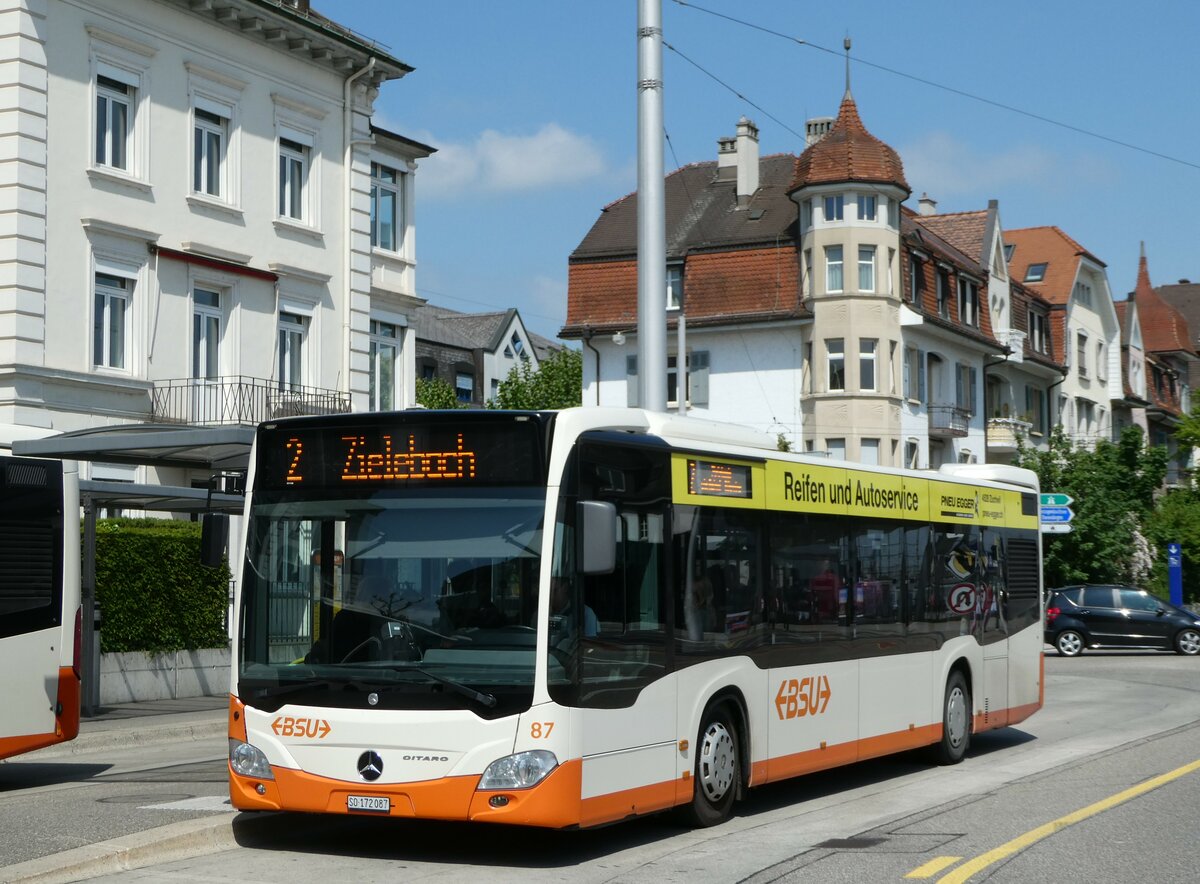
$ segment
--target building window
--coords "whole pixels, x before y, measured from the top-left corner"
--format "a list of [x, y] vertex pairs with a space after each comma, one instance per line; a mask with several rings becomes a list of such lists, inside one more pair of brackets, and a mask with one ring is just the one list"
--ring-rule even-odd
[[223, 180], [229, 128], [229, 118], [197, 107], [194, 111], [193, 191], [219, 197], [224, 196], [228, 190]]
[[834, 195], [824, 197], [824, 221], [841, 221], [844, 217], [844, 195]]
[[463, 371], [457, 371], [455, 375], [455, 386], [457, 401], [464, 403], [468, 403], [472, 401], [474, 386], [474, 377], [472, 373]]
[[1029, 311], [1028, 316], [1029, 343], [1032, 351], [1037, 353], [1044, 354], [1048, 353], [1047, 317], [1040, 313]]
[[872, 292], [876, 291], [875, 282], [875, 270], [876, 246], [859, 246], [858, 251], [858, 262], [859, 290], [863, 292]]
[[309, 321], [307, 317], [292, 313], [281, 311], [278, 320], [278, 349], [277, 354], [278, 386], [279, 390], [294, 390], [304, 385], [304, 351], [306, 335]]
[[860, 339], [859, 368], [860, 391], [873, 391], [877, 390], [876, 371], [877, 349], [878, 341], [874, 339]]
[[877, 438], [863, 438], [860, 443], [860, 462], [865, 465], [875, 466], [879, 465], [879, 452], [880, 440]]
[[915, 347], [911, 347], [906, 349], [904, 372], [904, 383], [905, 397], [910, 400], [920, 402], [924, 400], [924, 384], [925, 380], [924, 363], [924, 352]]
[[875, 221], [877, 217], [877, 196], [861, 194], [858, 197], [858, 210], [859, 220], [870, 221]]
[[826, 246], [825, 253], [827, 274], [826, 285], [827, 292], [843, 292], [843, 246]]
[[910, 258], [910, 275], [909, 298], [910, 302], [915, 305], [920, 306], [922, 301], [925, 286], [924, 269], [924, 262], [913, 254]]
[[[685, 371], [685, 405], [697, 407], [708, 407], [708, 377], [709, 351], [695, 351], [686, 354]], [[678, 376], [676, 355], [670, 353], [667, 358], [667, 398], [669, 407], [678, 407]]]
[[978, 327], [979, 321], [978, 287], [976, 282], [959, 276], [958, 285], [958, 305], [960, 322], [967, 326]]
[[95, 292], [93, 327], [93, 365], [100, 367], [118, 369], [127, 369], [127, 347], [129, 318], [134, 279], [102, 272], [96, 272], [94, 280]]
[[681, 308], [683, 301], [683, 289], [684, 281], [682, 264], [673, 264], [666, 267], [666, 288], [667, 310], [677, 310]]
[[399, 336], [398, 327], [394, 324], [376, 320], [369, 320], [369, 357], [370, 367], [369, 390], [369, 410], [374, 412], [394, 410], [397, 406], [395, 393], [396, 389], [398, 356], [399, 352], [398, 341]]
[[894, 229], [899, 229], [900, 224], [899, 221], [899, 203], [894, 199], [887, 199], [888, 226]]
[[910, 439], [905, 441], [904, 454], [905, 459], [904, 466], [910, 469], [917, 469], [919, 466], [919, 456], [920, 448], [918, 440]]
[[1078, 398], [1076, 401], [1076, 431], [1079, 436], [1087, 436], [1092, 434], [1095, 428], [1095, 404], [1089, 400]]
[[192, 378], [197, 379], [213, 379], [220, 375], [220, 350], [222, 315], [220, 294], [216, 291], [197, 287], [193, 291], [193, 331]]
[[827, 360], [828, 364], [827, 391], [843, 391], [845, 387], [845, 363], [844, 340], [839, 338], [826, 340]]
[[385, 250], [395, 252], [400, 251], [404, 236], [403, 224], [404, 174], [393, 168], [377, 163], [371, 163], [371, 246]]
[[308, 218], [307, 204], [308, 176], [310, 161], [310, 147], [292, 139], [281, 137], [279, 141], [279, 199], [278, 212], [281, 217], [304, 221]]
[[1092, 297], [1092, 290], [1089, 284], [1081, 282], [1076, 282], [1074, 292], [1076, 301], [1082, 305], [1089, 307], [1093, 306]]
[[1088, 340], [1087, 335], [1080, 331], [1077, 335], [1077, 348], [1076, 352], [1077, 358], [1077, 367], [1079, 378], [1088, 378], [1087, 360]]
[[977, 372], [975, 367], [964, 363], [958, 363], [955, 370], [956, 390], [956, 406], [973, 416], [977, 413], [976, 400]]
[[1046, 413], [1047, 400], [1045, 390], [1027, 385], [1025, 400], [1025, 419], [1031, 423], [1031, 432], [1045, 434], [1048, 423], [1048, 417]]
[[1096, 375], [1098, 380], [1105, 381], [1107, 377], [1107, 357], [1105, 343], [1102, 341], [1097, 343], [1096, 350]]
[[845, 460], [846, 452], [846, 444], [844, 438], [828, 438], [825, 442], [826, 450], [830, 459]]
[[528, 353], [526, 351], [524, 342], [516, 331], [511, 335], [510, 346], [513, 352], [516, 357], [526, 361], [529, 359]]
[[1044, 280], [1045, 274], [1047, 267], [1047, 262], [1029, 264], [1025, 275], [1024, 282], [1040, 282]]
[[813, 264], [812, 249], [806, 249], [804, 252], [804, 278], [802, 284], [802, 290], [807, 297], [811, 298], [815, 284], [813, 276]]
[[936, 276], [937, 289], [936, 293], [937, 297], [937, 308], [939, 316], [948, 319], [950, 315], [949, 302], [950, 283], [949, 276], [949, 272], [944, 268], [939, 267]]
[[96, 119], [95, 164], [129, 172], [129, 150], [133, 128], [137, 78], [120, 80], [113, 77], [98, 74], [96, 78]]
[[807, 199], [800, 202], [801, 224], [801, 230], [809, 230], [812, 226], [812, 201]]

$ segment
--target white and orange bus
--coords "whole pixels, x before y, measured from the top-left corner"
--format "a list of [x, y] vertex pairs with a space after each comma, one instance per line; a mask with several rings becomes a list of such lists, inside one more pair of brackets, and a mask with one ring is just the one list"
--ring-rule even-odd
[[81, 642], [79, 489], [76, 466], [67, 462], [0, 455], [0, 759], [75, 738], [78, 733], [80, 717], [80, 646]]
[[259, 427], [248, 482], [245, 543], [237, 586], [238, 621], [229, 712], [231, 797], [237, 809], [369, 814], [566, 827], [592, 826], [675, 808], [697, 825], [718, 824], [750, 787], [923, 745], [946, 764], [961, 760], [974, 733], [1019, 722], [1042, 706], [1041, 578], [1036, 476], [1004, 465], [904, 472], [776, 451], [766, 439], [737, 427], [633, 409], [586, 408], [543, 413], [413, 411], [282, 420]]

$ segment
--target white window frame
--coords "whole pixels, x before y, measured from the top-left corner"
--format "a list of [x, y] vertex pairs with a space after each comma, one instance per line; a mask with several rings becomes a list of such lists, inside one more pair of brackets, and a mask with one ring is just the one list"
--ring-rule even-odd
[[859, 389], [863, 392], [876, 392], [878, 388], [878, 339], [863, 338], [859, 339]]
[[[93, 320], [92, 325], [92, 368], [101, 370], [128, 374], [132, 372], [131, 357], [133, 300], [137, 285], [137, 274], [111, 272], [111, 267], [98, 267], [93, 270], [92, 297]], [[119, 319], [120, 333], [120, 351], [118, 364], [113, 364], [117, 359], [112, 352], [113, 331], [118, 321], [113, 318], [114, 306], [119, 303], [122, 307]], [[122, 280], [121, 287], [108, 284], [107, 279]]]
[[[92, 38], [90, 49], [91, 119], [88, 169], [90, 174], [107, 175], [149, 189], [149, 127], [148, 123], [149, 63], [156, 49], [89, 27]], [[125, 102], [127, 110], [124, 138], [125, 166], [116, 166], [111, 161], [111, 137], [105, 136], [105, 161], [97, 158], [97, 141], [108, 129], [103, 129], [98, 104], [101, 99]], [[101, 85], [100, 76], [123, 84], [129, 91], [124, 96]]]
[[844, 212], [845, 196], [842, 194], [830, 194], [823, 197], [822, 204], [822, 214], [824, 222], [844, 221]]
[[678, 310], [682, 308], [684, 289], [684, 265], [680, 263], [671, 263], [666, 266], [666, 309], [671, 310]]
[[312, 162], [312, 151], [309, 145], [281, 135], [278, 141], [277, 213], [280, 220], [312, 226], [312, 213], [309, 205], [310, 183], [310, 173]]
[[[387, 162], [376, 159], [371, 162], [371, 202], [370, 207], [372, 248], [398, 255], [403, 252], [406, 236], [406, 217], [405, 204], [408, 181], [406, 170]], [[383, 221], [382, 202], [384, 194], [392, 194], [392, 241], [390, 245], [383, 243]], [[385, 176], [385, 171], [393, 176], [391, 181]]]
[[959, 319], [962, 324], [977, 328], [980, 322], [979, 293], [979, 285], [975, 280], [959, 275], [958, 280], [958, 297]]
[[1096, 376], [1098, 380], [1103, 382], [1107, 380], [1107, 355], [1105, 341], [1099, 340], [1096, 347]]
[[[844, 256], [844, 248], [840, 245], [824, 246], [824, 252], [826, 268], [826, 293], [840, 293], [844, 291], [845, 279]], [[837, 277], [837, 286], [833, 286], [835, 273]], [[836, 252], [836, 260], [834, 256]]]
[[866, 194], [859, 194], [857, 198], [858, 206], [858, 220], [875, 222], [878, 217], [878, 201], [876, 195]]
[[1076, 342], [1077, 368], [1079, 377], [1085, 379], [1089, 377], [1087, 364], [1089, 336], [1083, 331], [1077, 331], [1076, 336]]
[[[827, 365], [826, 378], [826, 392], [844, 392], [846, 388], [845, 367], [845, 342], [843, 338], [831, 338], [825, 340], [826, 360]], [[835, 364], [837, 368], [837, 372], [840, 376], [840, 385], [835, 387]]]
[[1047, 334], [1048, 318], [1043, 314], [1030, 310], [1028, 314], [1028, 327], [1030, 347], [1033, 352], [1044, 354], [1048, 353], [1048, 338]]
[[[230, 111], [222, 114], [204, 107], [194, 105], [192, 111], [193, 116], [192, 167], [192, 192], [201, 196], [228, 202], [230, 189], [229, 182], [229, 159]], [[213, 147], [214, 137], [218, 141], [214, 152]], [[214, 176], [213, 169], [214, 162], [217, 168]]]
[[312, 325], [312, 316], [306, 314], [291, 304], [281, 303], [277, 317], [277, 329], [275, 355], [275, 369], [277, 390], [285, 391], [308, 386], [308, 340]]
[[[872, 293], [876, 292], [876, 269], [877, 247], [873, 245], [858, 245], [858, 276], [859, 288], [860, 292]], [[864, 261], [864, 254], [868, 255]]]
[[[191, 287], [193, 308], [193, 315], [191, 345], [191, 378], [198, 380], [209, 380], [219, 377], [223, 374], [223, 340], [226, 329], [225, 306], [228, 302], [229, 294], [220, 287], [196, 281]], [[217, 324], [215, 348], [216, 366], [209, 365], [209, 353], [214, 349], [210, 346], [203, 351], [199, 349], [202, 342], [208, 343], [212, 327], [210, 321], [215, 319]], [[215, 295], [217, 300], [217, 305], [201, 303], [197, 296], [198, 291]], [[201, 360], [201, 351], [205, 355]], [[205, 374], [198, 374], [202, 369]]]
[[[399, 408], [401, 362], [400, 358], [404, 334], [404, 326], [389, 320], [372, 316], [369, 321], [368, 334], [370, 367], [369, 371], [368, 410], [372, 412], [389, 411]], [[385, 369], [389, 361], [391, 370], [390, 390], [384, 382]]]

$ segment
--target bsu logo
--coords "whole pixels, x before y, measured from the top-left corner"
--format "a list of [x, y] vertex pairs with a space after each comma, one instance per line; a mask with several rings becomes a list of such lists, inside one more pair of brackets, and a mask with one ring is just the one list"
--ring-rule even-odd
[[828, 677], [824, 675], [782, 681], [775, 700], [778, 716], [781, 720], [820, 714], [825, 712], [831, 696], [831, 692]]

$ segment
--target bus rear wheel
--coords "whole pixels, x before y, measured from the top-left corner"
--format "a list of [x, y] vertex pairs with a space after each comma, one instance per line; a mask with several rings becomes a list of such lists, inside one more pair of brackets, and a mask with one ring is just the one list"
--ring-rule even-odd
[[724, 705], [706, 710], [696, 744], [696, 760], [693, 774], [694, 792], [691, 804], [682, 808], [685, 821], [693, 826], [708, 827], [724, 822], [730, 815], [738, 788], [741, 766], [738, 732], [728, 708]]
[[971, 721], [971, 702], [969, 688], [961, 671], [954, 671], [948, 678], [945, 691], [943, 707], [943, 731], [941, 741], [933, 747], [935, 760], [940, 764], [946, 765], [955, 764], [961, 761], [965, 755], [970, 743]]

